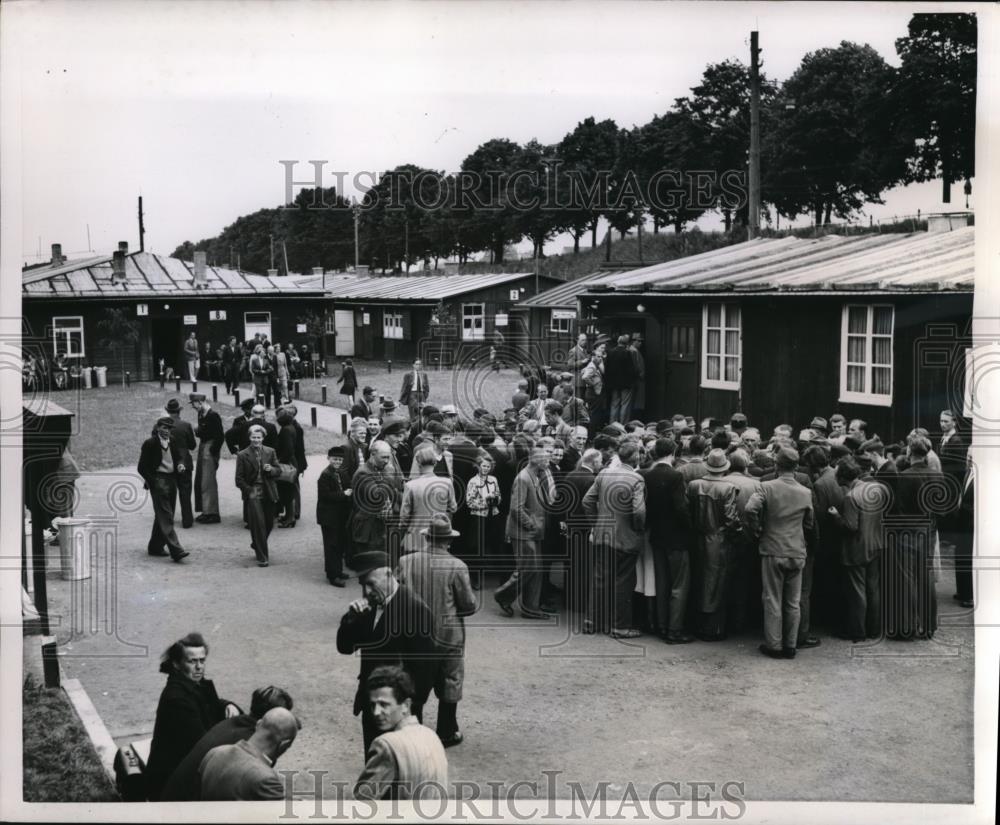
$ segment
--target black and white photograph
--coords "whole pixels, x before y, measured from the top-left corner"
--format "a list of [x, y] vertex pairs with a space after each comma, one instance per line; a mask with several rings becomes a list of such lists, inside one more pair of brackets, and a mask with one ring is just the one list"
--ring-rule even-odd
[[1000, 15], [991, 3], [345, 0], [8, 0], [0, 5], [0, 537], [0, 743], [0, 819], [7, 821], [482, 821], [995, 822], [1000, 669], [996, 511], [1000, 344], [998, 149]]

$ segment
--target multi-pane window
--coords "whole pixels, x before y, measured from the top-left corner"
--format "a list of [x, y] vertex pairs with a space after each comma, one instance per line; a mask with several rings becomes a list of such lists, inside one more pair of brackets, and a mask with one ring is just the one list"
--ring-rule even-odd
[[401, 313], [383, 312], [383, 337], [387, 339], [397, 339], [401, 340], [403, 337], [403, 322]]
[[64, 354], [69, 358], [80, 358], [85, 356], [83, 321], [82, 316], [59, 316], [52, 319], [52, 332], [54, 357]]
[[840, 400], [883, 405], [891, 405], [892, 389], [894, 309], [891, 305], [845, 305], [842, 318], [841, 376]]
[[739, 305], [732, 303], [711, 302], [703, 304], [702, 355], [702, 386], [708, 388], [739, 390], [740, 386], [741, 358], [741, 317]]
[[572, 329], [572, 323], [575, 318], [575, 313], [571, 311], [561, 310], [551, 310], [550, 331], [554, 333], [567, 334], [571, 333]]
[[482, 303], [462, 304], [462, 336], [463, 340], [485, 340], [485, 304]]

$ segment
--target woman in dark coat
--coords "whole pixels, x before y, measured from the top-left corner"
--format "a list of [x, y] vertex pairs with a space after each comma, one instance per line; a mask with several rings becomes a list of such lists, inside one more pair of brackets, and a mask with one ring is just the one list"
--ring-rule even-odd
[[204, 677], [208, 646], [201, 634], [192, 632], [170, 646], [161, 658], [160, 671], [168, 675], [167, 683], [162, 692], [158, 704], [149, 758], [145, 771], [148, 799], [158, 801], [168, 778], [203, 735], [218, 722], [243, 712], [237, 705], [219, 698], [213, 682]]
[[355, 395], [358, 383], [352, 360], [348, 358], [345, 360], [341, 375], [338, 379], [337, 383], [342, 385], [339, 393], [349, 397], [352, 406], [355, 402]]

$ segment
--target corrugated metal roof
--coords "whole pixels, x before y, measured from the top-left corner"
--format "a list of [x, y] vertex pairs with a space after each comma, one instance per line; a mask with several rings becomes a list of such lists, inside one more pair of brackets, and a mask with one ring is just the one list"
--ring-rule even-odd
[[143, 252], [134, 252], [126, 256], [126, 276], [124, 284], [113, 284], [111, 280], [111, 256], [88, 258], [55, 266], [33, 268], [22, 272], [22, 293], [32, 298], [99, 297], [110, 296], [155, 297], [168, 294], [172, 297], [187, 297], [231, 295], [287, 295], [322, 296], [322, 288], [303, 283], [302, 279], [272, 278], [211, 266], [206, 268], [208, 288], [194, 288], [193, 268], [180, 259]]
[[[472, 275], [359, 276], [353, 275], [326, 276], [326, 296], [335, 299], [372, 301], [382, 299], [433, 302], [528, 277], [533, 277], [532, 273], [499, 273]], [[322, 288], [322, 276], [301, 279], [301, 283], [315, 284]]]
[[789, 292], [862, 289], [878, 292], [926, 291], [930, 289], [970, 291], [974, 288], [974, 227], [965, 227], [949, 232], [844, 236], [830, 235], [813, 239], [788, 238], [751, 241], [703, 254], [625, 272], [609, 274], [591, 281], [587, 288], [598, 287], [603, 291], [665, 293], [722, 290], [737, 292]]
[[575, 308], [577, 296], [584, 292], [590, 285], [602, 281], [609, 274], [605, 272], [597, 272], [588, 275], [576, 278], [558, 285], [520, 302], [518, 306], [529, 307], [552, 308]]

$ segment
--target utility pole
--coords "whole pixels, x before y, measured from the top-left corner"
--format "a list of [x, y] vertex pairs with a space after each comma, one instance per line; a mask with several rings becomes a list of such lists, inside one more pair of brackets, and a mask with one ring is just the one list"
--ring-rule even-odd
[[86, 224], [88, 243], [88, 252], [92, 251], [91, 237], [90, 232], [89, 223]]
[[270, 253], [270, 269], [274, 269], [274, 246], [273, 235], [269, 235]]
[[359, 230], [360, 208], [355, 199], [352, 207], [354, 226], [354, 237], [355, 259], [355, 271], [359, 268], [360, 259], [359, 258]]
[[751, 240], [759, 236], [760, 224], [760, 110], [759, 43], [757, 31], [751, 31], [751, 42], [750, 89], [751, 96], [750, 105], [750, 135], [748, 191], [748, 233]]
[[405, 273], [408, 274], [409, 268], [409, 232], [408, 217], [406, 217], [404, 225], [405, 232], [404, 253], [404, 257]]
[[284, 263], [285, 271], [285, 276], [289, 275], [289, 268], [288, 264], [286, 243], [282, 239], [282, 247]]
[[138, 213], [139, 235], [139, 251], [144, 252], [144, 236], [145, 232], [144, 225], [143, 200], [141, 194], [138, 198]]
[[643, 228], [643, 222], [644, 222], [642, 214], [640, 213], [637, 225], [637, 233], [638, 251], [639, 263], [643, 262], [642, 242]]

